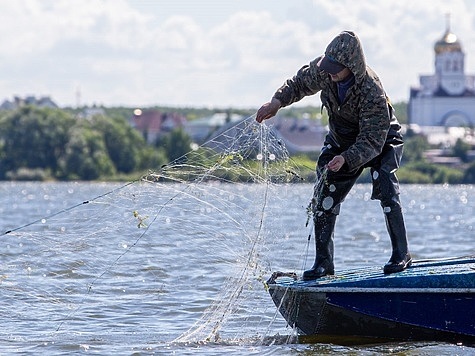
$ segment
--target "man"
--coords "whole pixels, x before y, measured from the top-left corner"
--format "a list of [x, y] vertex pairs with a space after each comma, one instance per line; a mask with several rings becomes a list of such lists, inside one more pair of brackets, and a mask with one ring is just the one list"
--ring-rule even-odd
[[400, 131], [401, 127], [394, 115], [394, 111], [376, 73], [366, 65], [362, 47], [359, 39], [353, 32], [344, 31], [331, 41], [324, 54], [301, 68], [293, 78], [287, 80], [282, 87], [277, 90], [270, 102], [263, 105], [257, 112], [256, 119], [259, 123], [276, 115], [279, 109], [298, 101], [304, 97], [320, 92], [321, 100], [329, 115], [329, 130], [317, 164], [317, 181], [312, 206], [315, 232], [316, 256], [313, 267], [303, 273], [303, 279], [308, 280], [334, 274], [333, 251], [333, 233], [336, 220], [341, 204], [364, 169], [370, 166], [373, 187], [371, 199], [380, 200], [392, 246], [392, 254], [383, 271], [387, 274], [402, 271], [411, 265], [412, 261], [408, 248], [406, 232], [399, 195], [399, 184], [395, 173], [399, 166], [403, 150], [403, 143]]

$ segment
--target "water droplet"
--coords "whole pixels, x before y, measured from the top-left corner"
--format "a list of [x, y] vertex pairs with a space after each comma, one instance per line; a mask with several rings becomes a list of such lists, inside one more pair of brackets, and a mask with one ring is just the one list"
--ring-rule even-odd
[[323, 208], [326, 210], [330, 210], [333, 206], [334, 201], [332, 197], [325, 197], [322, 203]]

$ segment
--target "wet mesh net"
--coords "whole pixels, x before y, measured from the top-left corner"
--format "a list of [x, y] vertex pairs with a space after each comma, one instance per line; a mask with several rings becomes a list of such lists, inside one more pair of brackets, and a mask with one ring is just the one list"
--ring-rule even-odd
[[151, 340], [171, 343], [234, 342], [273, 343], [280, 334], [288, 342], [293, 334], [278, 313], [265, 288], [265, 281], [280, 262], [287, 268], [301, 268], [301, 260], [286, 259], [285, 242], [289, 237], [283, 210], [292, 209], [302, 221], [302, 231], [292, 231], [298, 235], [306, 236], [306, 199], [297, 208], [289, 207], [286, 198], [291, 183], [304, 180], [302, 176], [309, 173], [299, 171], [272, 125], [256, 123], [253, 116], [224, 128], [204, 145], [194, 147], [188, 154], [156, 170], [152, 170], [136, 181], [125, 183], [6, 183], [2, 185], [2, 196], [14, 197], [1, 206], [2, 247], [0, 254], [2, 300], [0, 314], [4, 321], [3, 334], [5, 339], [52, 343], [67, 339], [79, 342], [121, 341], [126, 337], [129, 343]]

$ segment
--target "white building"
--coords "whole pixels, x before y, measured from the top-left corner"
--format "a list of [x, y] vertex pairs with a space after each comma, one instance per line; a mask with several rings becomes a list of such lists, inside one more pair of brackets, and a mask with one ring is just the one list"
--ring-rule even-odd
[[434, 44], [435, 58], [435, 75], [421, 75], [419, 87], [411, 88], [408, 109], [408, 123], [418, 125], [422, 128], [427, 126], [450, 127], [475, 127], [475, 75], [465, 75], [464, 60], [465, 56], [461, 44], [455, 34], [451, 32], [449, 20], [447, 23], [447, 28], [442, 38]]

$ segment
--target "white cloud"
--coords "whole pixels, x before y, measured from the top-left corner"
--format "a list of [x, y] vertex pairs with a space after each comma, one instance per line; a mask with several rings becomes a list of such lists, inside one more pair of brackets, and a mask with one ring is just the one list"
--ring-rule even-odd
[[[452, 15], [452, 29], [459, 37], [466, 53], [466, 72], [474, 73], [475, 53], [475, 2], [459, 0], [433, 0], [429, 6], [424, 2], [405, 0], [376, 2], [371, 0], [330, 2], [321, 0], [292, 2], [276, 0], [225, 2], [178, 0], [164, 0], [153, 2], [142, 0], [0, 0], [0, 30], [5, 35], [0, 38], [1, 54], [0, 97], [8, 98], [14, 95], [49, 95], [61, 105], [75, 105], [77, 87], [81, 87], [82, 103], [93, 104], [139, 106], [159, 105], [256, 107], [271, 97], [275, 89], [304, 64], [323, 52], [328, 43], [340, 30], [354, 29], [362, 40], [368, 62], [379, 74], [389, 95], [396, 101], [407, 100], [410, 86], [417, 84], [419, 74], [433, 73], [433, 44], [445, 31], [445, 14], [450, 11]], [[317, 98], [308, 102], [319, 103]]]

